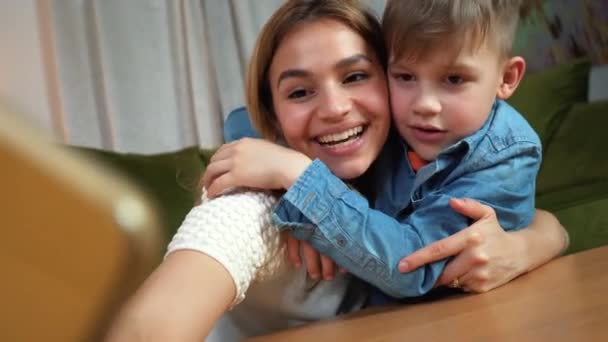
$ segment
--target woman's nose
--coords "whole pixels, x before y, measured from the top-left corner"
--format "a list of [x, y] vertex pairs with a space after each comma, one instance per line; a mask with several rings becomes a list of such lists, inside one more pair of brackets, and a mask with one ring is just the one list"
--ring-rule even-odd
[[319, 117], [323, 119], [327, 119], [332, 120], [338, 119], [342, 117], [351, 111], [352, 107], [352, 100], [349, 95], [347, 90], [343, 89], [340, 87], [332, 87], [326, 90], [324, 95], [322, 97], [322, 101], [319, 112]]

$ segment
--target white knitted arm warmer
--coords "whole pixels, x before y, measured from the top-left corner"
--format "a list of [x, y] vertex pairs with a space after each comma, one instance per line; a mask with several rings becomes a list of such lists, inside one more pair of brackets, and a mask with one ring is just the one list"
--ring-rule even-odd
[[242, 301], [249, 286], [255, 280], [259, 280], [275, 273], [284, 261], [284, 245], [281, 240], [278, 229], [271, 224], [271, 211], [276, 198], [266, 193], [260, 192], [237, 192], [209, 200], [203, 192], [202, 203], [191, 210], [168, 246], [167, 254], [177, 250], [182, 250], [186, 249], [199, 251], [206, 254], [220, 262], [228, 271], [233, 278], [236, 288], [236, 295], [232, 307]]

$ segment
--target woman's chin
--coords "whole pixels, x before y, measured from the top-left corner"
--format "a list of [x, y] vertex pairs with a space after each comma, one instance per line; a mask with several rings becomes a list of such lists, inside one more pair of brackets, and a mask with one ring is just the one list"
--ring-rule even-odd
[[329, 169], [339, 178], [345, 180], [349, 180], [354, 179], [360, 176], [370, 167], [371, 163], [360, 160], [353, 160], [345, 162], [343, 161], [339, 163], [325, 162]]

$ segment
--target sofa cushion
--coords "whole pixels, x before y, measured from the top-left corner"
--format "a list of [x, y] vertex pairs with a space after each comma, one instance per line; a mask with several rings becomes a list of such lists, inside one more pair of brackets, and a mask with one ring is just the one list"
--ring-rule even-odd
[[188, 211], [192, 208], [196, 192], [197, 183], [204, 166], [199, 149], [194, 147], [170, 153], [152, 155], [126, 154], [79, 147], [70, 147], [109, 165], [125, 175], [147, 193], [156, 206], [161, 212], [159, 216], [163, 219], [165, 238], [170, 239], [183, 220]]
[[553, 212], [568, 232], [570, 237], [570, 245], [565, 254], [573, 253], [608, 244], [608, 193], [604, 192], [606, 195], [603, 199], [593, 200], [578, 205]]
[[548, 145], [554, 132], [558, 128], [563, 117], [574, 103], [586, 102], [588, 90], [588, 80], [590, 68], [590, 61], [582, 59], [561, 65], [539, 72], [525, 76], [518, 88], [508, 102], [522, 113], [539, 135], [544, 147]]
[[580, 103], [572, 107], [554, 134], [552, 141], [544, 150], [543, 161], [537, 181], [537, 195], [544, 195], [565, 189], [584, 188], [590, 185], [600, 187], [608, 182], [608, 160], [607, 156], [608, 146], [607, 132], [608, 122], [608, 101], [590, 103]]
[[605, 128], [608, 124], [608, 101], [587, 104], [583, 102], [572, 107], [555, 133], [551, 143], [544, 153], [543, 162], [537, 181], [537, 194], [536, 201], [537, 207], [546, 209], [554, 213], [570, 234], [571, 243], [567, 253], [571, 253], [608, 244], [608, 159], [605, 154], [608, 149], [608, 141]]

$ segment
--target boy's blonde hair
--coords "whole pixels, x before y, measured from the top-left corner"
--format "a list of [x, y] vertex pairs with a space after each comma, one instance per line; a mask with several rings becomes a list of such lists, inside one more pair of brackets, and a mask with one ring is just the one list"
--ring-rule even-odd
[[[386, 59], [386, 53], [381, 26], [376, 16], [361, 2], [357, 0], [289, 0], [278, 9], [270, 18], [259, 33], [248, 68], [246, 84], [246, 93], [247, 109], [254, 127], [260, 132], [263, 138], [274, 141], [282, 136], [273, 107], [271, 90], [269, 82], [269, 70], [275, 53], [285, 36], [301, 23], [327, 19], [337, 21], [348, 27], [361, 36], [368, 45], [374, 50], [379, 61], [385, 67]], [[310, 53], [323, 53], [320, 51], [313, 51]]]
[[507, 58], [511, 56], [511, 50], [518, 22], [521, 0], [389, 0], [383, 16], [383, 26], [386, 45], [392, 60], [408, 60], [417, 61], [433, 50], [445, 44], [474, 50], [487, 43], [490, 48], [497, 49], [501, 58]]

